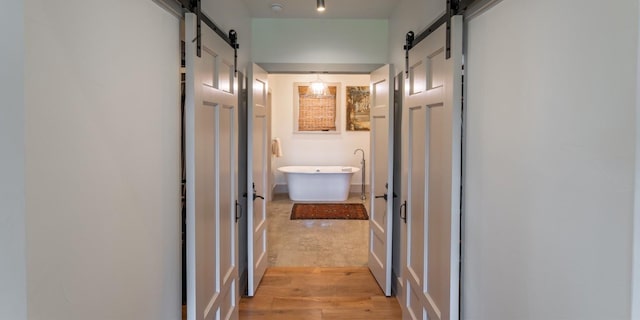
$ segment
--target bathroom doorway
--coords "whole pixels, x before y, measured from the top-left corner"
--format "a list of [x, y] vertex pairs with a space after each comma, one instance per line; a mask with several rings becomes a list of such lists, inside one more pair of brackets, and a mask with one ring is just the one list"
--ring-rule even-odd
[[[271, 137], [272, 149], [266, 156], [270, 161], [267, 169], [263, 171], [264, 159], [247, 155], [248, 162], [254, 162], [247, 169], [247, 236], [247, 296], [254, 296], [266, 267], [368, 267], [387, 297], [392, 294], [392, 276], [393, 162], [393, 104], [394, 88], [390, 65], [378, 66], [376, 70], [351, 74], [318, 73], [292, 74], [277, 73], [267, 74], [259, 65], [254, 65], [248, 76], [247, 130], [248, 136], [246, 149], [251, 153], [261, 153], [265, 149], [251, 141], [262, 141], [264, 137]], [[362, 221], [335, 219], [316, 219], [293, 221], [289, 218], [296, 202], [324, 202], [355, 202], [368, 212], [369, 217]], [[338, 187], [334, 182], [316, 181], [317, 185], [307, 184], [300, 189], [292, 184], [290, 173], [285, 177], [279, 168], [289, 167], [318, 168], [309, 179], [319, 179], [318, 171], [332, 168], [336, 171], [329, 176], [344, 175], [344, 168], [351, 170], [342, 196], [324, 200], [322, 196], [329, 194]], [[259, 114], [266, 103], [260, 101], [271, 96], [270, 124], [268, 133], [263, 132], [264, 121]], [[269, 193], [275, 194], [266, 211], [255, 209], [256, 201], [262, 209]], [[308, 189], [304, 197], [293, 195], [302, 189]], [[364, 170], [367, 162], [371, 164], [370, 172]], [[261, 172], [267, 172], [270, 177], [264, 178]], [[322, 82], [317, 93], [316, 82]], [[369, 159], [370, 154], [375, 154], [374, 159]], [[258, 129], [251, 122], [259, 124]]]
[[[368, 258], [367, 250], [369, 242], [369, 220], [290, 220], [293, 203], [288, 197], [288, 188], [285, 176], [277, 170], [281, 166], [306, 165], [315, 166], [326, 165], [362, 168], [362, 160], [369, 162], [370, 139], [368, 130], [354, 127], [347, 109], [347, 94], [353, 88], [369, 88], [370, 74], [341, 74], [309, 73], [307, 74], [270, 74], [268, 79], [273, 98], [271, 134], [274, 140], [278, 139], [282, 153], [272, 155], [271, 171], [273, 199], [267, 206], [269, 223], [268, 232], [268, 250], [269, 266], [315, 266], [320, 267], [367, 266]], [[337, 86], [336, 97], [335, 130], [307, 132], [300, 131], [297, 127], [300, 108], [296, 100], [299, 86], [319, 80], [326, 83]], [[368, 192], [368, 174], [361, 170], [352, 176], [349, 197], [345, 202], [364, 204], [369, 213], [369, 199], [363, 200], [361, 195], [363, 173], [365, 178], [365, 187]], [[361, 149], [365, 152], [353, 153], [357, 149]]]

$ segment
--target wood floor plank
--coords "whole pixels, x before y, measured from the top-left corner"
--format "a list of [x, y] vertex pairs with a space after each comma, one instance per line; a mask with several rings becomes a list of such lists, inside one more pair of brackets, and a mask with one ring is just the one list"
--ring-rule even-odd
[[264, 320], [310, 320], [323, 320], [322, 309], [300, 310], [245, 310], [241, 309], [239, 315], [239, 319]]
[[395, 297], [385, 297], [367, 267], [332, 267], [328, 268], [310, 267], [274, 267], [267, 270], [254, 298], [243, 297], [240, 302], [240, 319], [250, 320], [301, 319], [307, 320], [346, 319], [386, 320], [401, 319], [401, 309]]
[[373, 308], [373, 303], [370, 297], [363, 296], [359, 297], [341, 296], [335, 297], [292, 297], [274, 298], [272, 306], [273, 310], [299, 309], [318, 308], [324, 309], [331, 308]]

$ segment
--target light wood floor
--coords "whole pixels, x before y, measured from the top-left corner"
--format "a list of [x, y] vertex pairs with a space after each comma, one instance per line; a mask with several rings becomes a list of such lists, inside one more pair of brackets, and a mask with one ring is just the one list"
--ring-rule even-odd
[[329, 268], [309, 267], [273, 267], [268, 269], [254, 298], [242, 298], [240, 302], [240, 320], [269, 320], [273, 319], [284, 320], [288, 319], [305, 320], [345, 319], [354, 320], [360, 319], [373, 320], [383, 319], [388, 320], [401, 319], [401, 309], [395, 297], [385, 297], [367, 267], [333, 267]]

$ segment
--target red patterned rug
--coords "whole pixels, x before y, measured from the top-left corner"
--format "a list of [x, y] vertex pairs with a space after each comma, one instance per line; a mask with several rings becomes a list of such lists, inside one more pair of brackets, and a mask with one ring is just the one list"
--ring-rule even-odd
[[357, 203], [297, 203], [293, 205], [290, 220], [303, 219], [337, 219], [360, 220], [368, 220], [368, 215], [364, 205]]

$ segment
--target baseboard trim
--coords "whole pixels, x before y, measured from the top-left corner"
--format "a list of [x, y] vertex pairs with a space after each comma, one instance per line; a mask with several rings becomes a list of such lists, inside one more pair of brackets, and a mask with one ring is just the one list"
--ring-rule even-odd
[[401, 277], [397, 276], [395, 272], [392, 272], [392, 291], [401, 307], [402, 311], [403, 314], [407, 314], [406, 305], [406, 291], [404, 285], [403, 280]]
[[245, 269], [241, 274], [239, 278], [239, 290], [241, 294], [241, 296], [247, 296], [248, 294], [248, 270]]
[[276, 194], [283, 194], [288, 193], [288, 188], [287, 184], [275, 184], [273, 188], [273, 193]]

